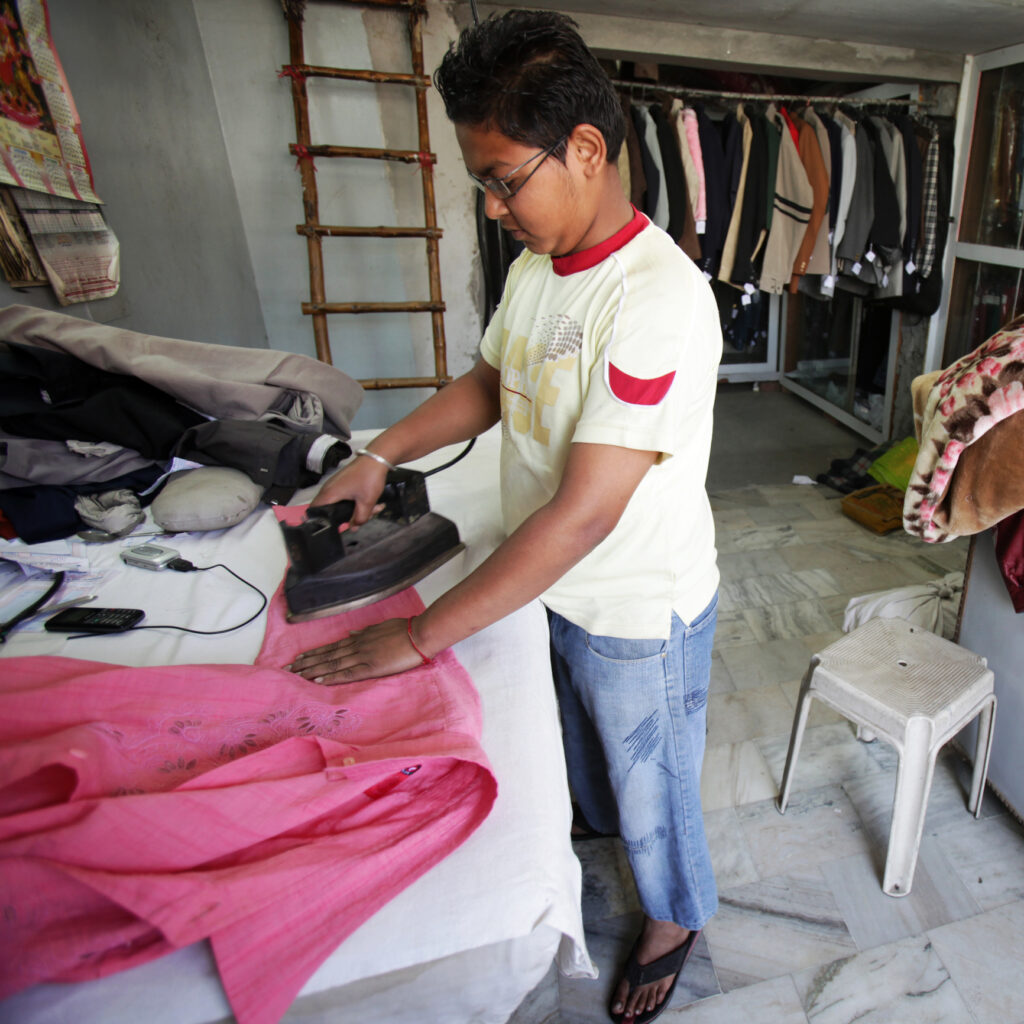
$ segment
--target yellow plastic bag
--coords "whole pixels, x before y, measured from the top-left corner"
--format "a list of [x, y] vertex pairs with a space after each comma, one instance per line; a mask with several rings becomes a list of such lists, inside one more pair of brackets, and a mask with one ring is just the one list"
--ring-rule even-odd
[[902, 491], [906, 491], [919, 450], [918, 441], [913, 437], [907, 437], [890, 448], [870, 465], [867, 471], [870, 476], [880, 482], [897, 488]]

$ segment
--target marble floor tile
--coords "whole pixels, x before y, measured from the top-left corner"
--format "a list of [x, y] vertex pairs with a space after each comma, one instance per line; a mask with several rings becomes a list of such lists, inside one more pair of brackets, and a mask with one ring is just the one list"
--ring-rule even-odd
[[744, 508], [723, 508], [714, 512], [714, 517], [716, 529], [721, 530], [756, 527], [758, 524], [751, 514], [751, 510]]
[[707, 715], [708, 729], [707, 744], [712, 745], [732, 744], [761, 737], [773, 736], [791, 727], [794, 709], [778, 684], [752, 689], [737, 690], [729, 693], [710, 695], [708, 702]]
[[896, 559], [889, 561], [870, 564], [851, 565], [842, 577], [843, 589], [845, 593], [858, 594], [868, 594], [906, 586], [916, 583], [925, 582], [932, 578], [932, 574], [909, 559]]
[[718, 890], [724, 890], [756, 881], [759, 877], [748, 848], [736, 812], [732, 807], [714, 811], [705, 811], [704, 823]]
[[754, 642], [758, 639], [742, 612], [738, 611], [719, 611], [717, 619], [714, 641], [714, 649], [720, 651], [737, 644], [746, 644]]
[[751, 577], [729, 583], [723, 583], [720, 589], [722, 600], [728, 608], [754, 608], [837, 595], [842, 589], [832, 574], [823, 569], [807, 569], [798, 571]]
[[799, 684], [809, 665], [810, 654], [801, 639], [782, 639], [743, 645], [735, 645], [719, 653], [733, 680], [736, 689], [754, 689], [762, 686], [792, 682]]
[[582, 872], [582, 902], [584, 921], [597, 921], [638, 911], [640, 907], [631, 870], [620, 840], [614, 837], [606, 839], [592, 839], [573, 843], [573, 850], [581, 864]]
[[716, 651], [712, 653], [709, 689], [709, 694], [714, 694], [730, 692], [736, 689], [733, 679], [722, 657], [720, 652]]
[[[894, 775], [897, 765], [897, 755], [893, 748], [881, 741], [864, 743], [856, 739], [854, 726], [844, 719], [837, 724], [809, 727], [805, 729], [791, 781], [791, 792], [798, 792], [830, 783], [839, 784], [849, 780], [884, 772]], [[774, 779], [781, 785], [790, 739], [789, 732], [775, 737], [756, 740]]]
[[743, 609], [742, 615], [757, 640], [764, 641], [779, 639], [796, 639], [808, 633], [822, 632], [833, 628], [833, 621], [823, 607], [820, 599], [794, 601], [779, 605]]
[[813, 868], [791, 875], [772, 878], [720, 892], [718, 913], [707, 923], [705, 934], [719, 981], [725, 992], [831, 961], [855, 952], [856, 947], [823, 876]]
[[841, 495], [834, 493], [823, 497], [818, 500], [804, 502], [810, 510], [814, 518], [821, 520], [833, 519], [844, 515], [841, 505]]
[[693, 1003], [680, 1009], [670, 1008], [658, 1019], [665, 1024], [782, 1024], [807, 1024], [807, 1019], [791, 977], [787, 975], [751, 985]]
[[1000, 816], [977, 821], [966, 815], [962, 825], [945, 829], [934, 837], [967, 890], [984, 911], [1014, 901], [1024, 899], [1024, 828], [1008, 814]]
[[744, 487], [709, 491], [708, 495], [710, 504], [713, 511], [719, 511], [733, 509], [745, 510], [752, 507], [763, 507], [768, 503], [755, 485]]
[[869, 839], [852, 804], [839, 786], [824, 786], [805, 792], [791, 795], [785, 814], [780, 814], [773, 799], [737, 808], [737, 814], [755, 866], [761, 878], [800, 873], [827, 862], [860, 854], [871, 855], [872, 850]]
[[870, 950], [849, 958], [795, 974], [794, 979], [810, 1024], [949, 1024], [970, 1024], [973, 1019], [967, 1005], [954, 984], [947, 969], [926, 936], [917, 936]]
[[779, 557], [793, 570], [813, 569], [817, 568], [824, 569], [837, 573], [845, 573], [853, 565], [877, 562], [880, 557], [864, 552], [854, 552], [848, 547], [825, 543], [806, 543], [788, 547], [780, 550]]
[[754, 576], [770, 575], [792, 571], [780, 552], [772, 550], [757, 550], [727, 554], [719, 553], [718, 564], [722, 582], [727, 583]]
[[769, 503], [766, 507], [749, 509], [748, 514], [753, 523], [760, 526], [792, 523], [801, 520], [816, 518], [807, 505], [797, 503], [792, 500], [785, 503]]
[[822, 633], [806, 635], [799, 640], [810, 654], [822, 652], [821, 651], [843, 635], [842, 627], [834, 627]]
[[777, 787], [757, 746], [752, 741], [739, 743], [710, 746], [706, 747], [701, 779], [701, 793], [702, 805], [705, 812], [734, 807], [774, 798], [777, 793]]
[[1024, 922], [1024, 902], [1018, 901], [971, 918], [929, 930], [928, 936], [961, 995], [970, 1007], [977, 1024], [1020, 1024], [1024, 1019]]
[[819, 492], [817, 487], [809, 485], [796, 485], [789, 483], [777, 485], [758, 485], [756, 489], [769, 505], [790, 505], [796, 502], [822, 500], [817, 497]]
[[554, 962], [543, 980], [527, 995], [505, 1024], [560, 1024], [561, 1017], [559, 983], [559, 974]]
[[926, 838], [921, 844], [911, 892], [897, 899], [887, 895], [881, 889], [885, 856], [885, 848], [871, 855], [861, 854], [821, 865], [821, 870], [835, 897], [837, 904], [858, 947], [864, 950], [919, 934], [929, 929], [979, 913], [980, 908], [970, 896], [935, 842]]
[[781, 525], [722, 531], [716, 538], [716, 547], [721, 554], [760, 550], [772, 550], [789, 545], [801, 543], [792, 525]]
[[[561, 1015], [559, 1021], [563, 1024], [608, 1024], [608, 1006], [631, 948], [642, 926], [642, 914], [636, 913], [605, 919], [586, 926], [587, 947], [599, 971], [599, 979], [576, 979], [560, 976], [558, 980]], [[711, 962], [705, 938], [702, 934], [697, 940], [692, 954], [676, 986], [669, 1008], [678, 1008], [720, 993], [721, 989]]]
[[[819, 700], [814, 700], [811, 705], [811, 709], [807, 724], [809, 728], [825, 725], [842, 723], [847, 720]], [[778, 684], [782, 690], [794, 711], [800, 694], [801, 680], [796, 680], [791, 682]]]
[[[969, 795], [970, 773], [962, 774], [958, 769], [960, 758], [953, 753], [937, 758], [928, 800], [924, 831], [926, 835], [935, 835], [970, 824], [975, 820], [967, 809], [967, 800]], [[892, 809], [895, 790], [895, 775], [890, 773], [861, 776], [844, 781], [843, 786], [876, 845], [885, 847], [891, 825]], [[982, 806], [983, 814], [992, 816], [1004, 813], [1004, 808], [994, 795], [986, 793]]]

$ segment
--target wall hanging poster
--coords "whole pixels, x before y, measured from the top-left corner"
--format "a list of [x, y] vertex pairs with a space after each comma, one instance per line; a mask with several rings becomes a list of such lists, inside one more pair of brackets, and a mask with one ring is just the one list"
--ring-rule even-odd
[[0, 0], [0, 182], [74, 199], [97, 202], [77, 112], [50, 36], [49, 14], [44, 0]]
[[[79, 118], [51, 37], [47, 0], [0, 0], [0, 185], [14, 186], [8, 190], [47, 279], [62, 306], [116, 294], [120, 280], [119, 243], [105, 222], [95, 191]], [[21, 280], [30, 261], [18, 260], [9, 268], [5, 259], [2, 271], [9, 281], [28, 285], [36, 282]], [[18, 233], [0, 224], [10, 249], [18, 252]]]

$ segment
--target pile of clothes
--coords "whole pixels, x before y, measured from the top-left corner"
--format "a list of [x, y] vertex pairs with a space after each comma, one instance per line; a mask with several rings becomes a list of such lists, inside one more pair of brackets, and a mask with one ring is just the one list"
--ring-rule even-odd
[[[126, 534], [143, 518], [142, 509], [163, 493], [168, 530], [208, 529], [231, 525], [261, 502], [286, 502], [296, 488], [312, 485], [349, 454], [350, 423], [362, 400], [361, 385], [343, 372], [305, 356], [149, 336], [17, 304], [0, 310], [0, 535], [34, 543], [67, 537], [90, 528], [115, 536]], [[232, 512], [227, 517], [220, 505], [227, 494]]]

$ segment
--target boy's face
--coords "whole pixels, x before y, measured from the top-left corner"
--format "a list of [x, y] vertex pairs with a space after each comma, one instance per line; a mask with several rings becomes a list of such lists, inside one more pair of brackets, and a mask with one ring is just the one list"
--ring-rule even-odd
[[515, 141], [496, 130], [482, 127], [456, 124], [456, 134], [467, 169], [478, 179], [507, 177], [506, 184], [515, 195], [502, 199], [487, 188], [484, 192], [486, 216], [496, 220], [529, 250], [538, 254], [565, 255], [583, 247], [590, 220], [586, 211], [586, 183], [569, 144], [565, 164], [539, 147]]

